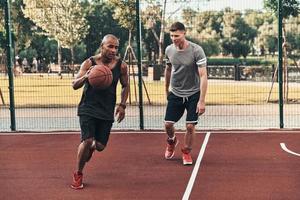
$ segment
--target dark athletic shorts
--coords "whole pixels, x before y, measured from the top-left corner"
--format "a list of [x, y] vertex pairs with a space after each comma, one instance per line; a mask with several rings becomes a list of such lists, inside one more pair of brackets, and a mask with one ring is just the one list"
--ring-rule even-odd
[[81, 139], [82, 141], [87, 139], [90, 138], [95, 138], [95, 140], [106, 146], [106, 145], [108, 141], [113, 122], [114, 121], [107, 120], [103, 120], [91, 117], [92, 116], [84, 115], [80, 115], [79, 117], [81, 132]]
[[176, 96], [171, 92], [170, 92], [167, 98], [168, 101], [165, 116], [165, 122], [169, 122], [174, 123], [180, 120], [180, 119], [183, 115], [185, 110], [187, 111], [186, 118], [186, 123], [197, 124], [198, 122], [198, 115], [196, 112], [197, 104], [199, 100], [200, 95], [200, 91], [190, 96], [185, 98]]

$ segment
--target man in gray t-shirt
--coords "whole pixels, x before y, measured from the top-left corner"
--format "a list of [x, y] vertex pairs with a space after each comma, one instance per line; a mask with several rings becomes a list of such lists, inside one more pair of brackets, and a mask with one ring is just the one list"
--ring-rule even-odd
[[165, 153], [165, 158], [170, 159], [174, 156], [175, 148], [179, 141], [177, 139], [175, 135], [174, 124], [182, 117], [185, 110], [187, 111], [186, 118], [186, 132], [182, 148], [182, 157], [184, 165], [188, 165], [193, 163], [192, 158], [190, 153], [192, 149], [193, 140], [195, 133], [195, 126], [198, 121], [198, 116], [205, 112], [205, 99], [207, 88], [207, 80], [206, 57], [202, 48], [198, 45], [187, 40], [185, 37], [186, 30], [184, 25], [180, 22], [176, 22], [170, 26], [170, 36], [173, 43], [166, 48], [167, 65], [165, 71], [165, 86], [168, 103], [167, 105], [165, 117], [165, 129], [168, 136], [167, 143], [167, 147]]

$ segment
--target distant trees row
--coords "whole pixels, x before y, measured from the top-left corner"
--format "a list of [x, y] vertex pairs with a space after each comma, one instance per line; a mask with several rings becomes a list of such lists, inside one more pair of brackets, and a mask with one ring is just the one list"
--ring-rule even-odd
[[[256, 54], [261, 55], [270, 54], [274, 54], [277, 50], [278, 21], [275, 14], [270, 12], [264, 12], [260, 11], [248, 10], [244, 13], [227, 8], [227, 9], [217, 12], [213, 11], [197, 12], [191, 9], [187, 9], [183, 11], [183, 19], [188, 26], [192, 37], [202, 43], [204, 42], [206, 47], [206, 42], [214, 45], [215, 47], [210, 49], [213, 51], [207, 51], [208, 53], [215, 54], [221, 53], [225, 55], [231, 54], [232, 56], [237, 58], [241, 56], [246, 57], [250, 54]], [[300, 16], [290, 16], [284, 20], [286, 24], [287, 34], [287, 42], [290, 44], [289, 49], [290, 53], [300, 53]]]
[[[11, 7], [13, 34], [13, 45], [15, 54], [30, 61], [34, 58], [43, 59], [48, 63], [65, 61], [69, 63], [79, 63], [96, 52], [103, 36], [109, 33], [113, 33], [120, 38], [120, 54], [124, 53], [129, 40], [129, 32], [135, 38], [134, 22], [135, 18], [134, 0], [123, 1], [85, 0], [14, 0]], [[187, 36], [191, 40], [201, 45], [208, 56], [221, 54], [236, 57], [242, 56], [246, 58], [249, 54], [274, 54], [277, 50], [277, 21], [275, 13], [250, 10], [243, 13], [229, 8], [221, 11], [210, 11], [200, 12], [190, 8], [182, 10], [181, 16], [188, 30]], [[150, 60], [157, 59], [161, 48], [163, 53], [165, 46], [171, 43], [166, 27], [175, 20], [164, 12], [166, 1], [145, 0], [142, 12], [142, 34], [143, 56]], [[299, 54], [300, 46], [300, 16], [292, 15], [285, 19], [286, 39], [289, 45], [287, 51], [291, 54]], [[2, 53], [5, 46], [5, 30], [2, 22], [0, 28], [0, 49]], [[276, 4], [276, 0], [265, 0], [265, 5], [269, 2]], [[0, 12], [0, 20], [4, 22], [3, 12]], [[286, 2], [295, 0], [283, 0]], [[3, 11], [3, 3], [0, 7]], [[297, 8], [300, 4], [294, 4]]]

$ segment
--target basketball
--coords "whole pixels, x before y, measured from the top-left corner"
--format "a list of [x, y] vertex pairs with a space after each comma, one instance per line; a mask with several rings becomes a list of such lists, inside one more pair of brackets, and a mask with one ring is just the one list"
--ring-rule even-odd
[[95, 65], [91, 70], [88, 77], [88, 80], [90, 84], [93, 88], [100, 89], [105, 89], [109, 87], [112, 83], [113, 77], [112, 72], [107, 66], [103, 65]]

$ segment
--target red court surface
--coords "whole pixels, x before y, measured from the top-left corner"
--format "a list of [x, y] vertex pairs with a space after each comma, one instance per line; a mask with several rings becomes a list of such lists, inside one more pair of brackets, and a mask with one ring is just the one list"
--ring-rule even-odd
[[[297, 131], [251, 131], [217, 132], [211, 131], [211, 135], [204, 132], [197, 133], [193, 153], [194, 164], [190, 166], [182, 166], [180, 150], [181, 143], [178, 145], [174, 160], [165, 160], [163, 156], [165, 148], [165, 134], [155, 132], [135, 133], [112, 133], [108, 146], [104, 152], [95, 154], [91, 161], [87, 165], [84, 172], [84, 189], [76, 191], [70, 188], [72, 172], [75, 168], [76, 152], [80, 138], [79, 133], [52, 133], [44, 134], [1, 133], [0, 138], [0, 200], [54, 199], [79, 200], [87, 199], [150, 200], [175, 200], [179, 199], [208, 200], [296, 200], [300, 200], [300, 137]], [[280, 143], [284, 143], [287, 150], [294, 151], [289, 153], [281, 148]], [[181, 142], [183, 139], [183, 133], [176, 134]]]

